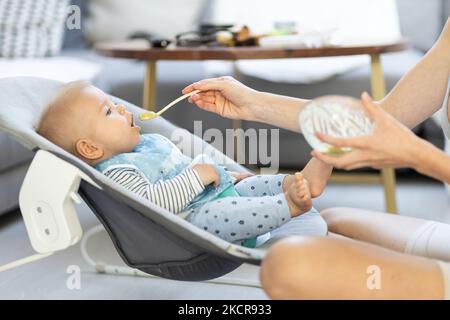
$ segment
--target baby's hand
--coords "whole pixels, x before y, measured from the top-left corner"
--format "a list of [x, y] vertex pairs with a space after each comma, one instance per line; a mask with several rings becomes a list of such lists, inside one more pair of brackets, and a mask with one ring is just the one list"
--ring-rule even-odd
[[206, 186], [212, 183], [213, 183], [214, 187], [217, 187], [220, 183], [220, 177], [216, 170], [214, 166], [209, 164], [197, 164], [193, 166], [193, 169], [197, 172], [201, 179], [204, 186]]
[[236, 179], [235, 183], [237, 183], [242, 180], [249, 177], [254, 176], [254, 174], [249, 172], [239, 173], [241, 172], [231, 172], [230, 170], [229, 174]]

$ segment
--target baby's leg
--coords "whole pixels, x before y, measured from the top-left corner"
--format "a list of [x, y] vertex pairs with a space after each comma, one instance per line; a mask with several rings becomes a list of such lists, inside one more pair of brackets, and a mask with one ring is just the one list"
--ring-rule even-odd
[[284, 192], [283, 187], [285, 178], [289, 175], [283, 174], [279, 174], [275, 175], [256, 175], [242, 180], [234, 186], [236, 190], [241, 196], [250, 197], [256, 197], [271, 196], [279, 194]]
[[289, 221], [291, 217], [295, 217], [304, 213], [310, 210], [312, 206], [310, 196], [307, 187], [307, 181], [301, 177], [301, 174], [296, 174], [296, 183], [292, 185], [288, 191], [273, 196], [255, 197], [229, 197], [212, 201], [194, 210], [186, 219], [193, 224], [230, 242], [251, 238], [264, 234], [279, 227]]
[[301, 173], [297, 173], [291, 176], [282, 174], [276, 175], [269, 175], [265, 176], [261, 175], [251, 177], [243, 180], [235, 186], [237, 192], [242, 196], [252, 197], [274, 195], [284, 192], [286, 198], [291, 212], [291, 216], [296, 216], [304, 213], [311, 209], [312, 205], [308, 181], [304, 179]]
[[186, 219], [195, 225], [227, 241], [232, 242], [253, 238], [266, 233], [279, 227], [287, 222], [291, 219], [289, 206], [284, 194], [282, 193], [274, 196], [256, 197], [229, 197], [211, 201], [200, 207], [195, 209]]
[[[332, 172], [333, 167], [315, 158], [312, 158], [300, 173], [302, 174], [304, 178], [308, 181], [310, 193], [312, 198], [319, 197], [322, 193]], [[295, 181], [295, 175], [287, 175], [283, 182], [283, 187], [286, 191]]]
[[320, 196], [323, 191], [332, 172], [333, 167], [313, 157], [304, 168], [301, 172], [306, 180], [308, 180], [310, 188], [312, 198], [316, 198], [316, 197]]

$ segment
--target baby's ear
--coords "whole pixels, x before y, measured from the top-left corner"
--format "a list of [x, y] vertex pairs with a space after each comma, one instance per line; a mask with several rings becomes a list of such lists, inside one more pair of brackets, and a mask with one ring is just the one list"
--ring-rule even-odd
[[97, 160], [103, 157], [104, 153], [103, 149], [91, 140], [89, 139], [79, 139], [76, 143], [76, 144], [75, 148], [77, 153], [82, 157], [89, 160]]

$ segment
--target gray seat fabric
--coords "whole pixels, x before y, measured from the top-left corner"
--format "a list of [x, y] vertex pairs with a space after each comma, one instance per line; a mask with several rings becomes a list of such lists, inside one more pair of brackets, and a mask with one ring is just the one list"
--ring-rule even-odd
[[[51, 152], [60, 158], [74, 165], [94, 180], [103, 190], [98, 189], [86, 182], [82, 182], [79, 191], [83, 198], [103, 224], [124, 261], [130, 266], [151, 274], [167, 278], [181, 280], [204, 280], [218, 277], [233, 270], [243, 262], [258, 264], [262, 256], [260, 251], [236, 246], [231, 246], [240, 253], [229, 253], [231, 244], [204, 231], [175, 215], [139, 197], [114, 183], [97, 171], [36, 133], [34, 129], [44, 105], [61, 84], [57, 82], [38, 78], [10, 78], [0, 80], [0, 99], [3, 105], [0, 111], [0, 130], [5, 131], [29, 149], [35, 150], [42, 149]], [[144, 123], [137, 121], [144, 133], [158, 133], [170, 138], [171, 134], [178, 128], [161, 118]], [[182, 150], [186, 155], [195, 156], [194, 152], [210, 152], [214, 148], [183, 129], [178, 133], [190, 140], [195, 147], [188, 150]], [[143, 111], [139, 108], [119, 99], [113, 98], [124, 103], [128, 109], [136, 115]], [[244, 172], [245, 169], [228, 159], [227, 167], [231, 170]], [[216, 155], [222, 156], [221, 152]]]
[[[26, 173], [28, 169], [29, 163], [27, 162], [20, 165], [16, 165], [6, 170], [1, 173], [1, 178], [2, 182], [0, 185], [0, 216], [4, 212], [8, 212], [14, 210], [17, 206], [19, 190]], [[33, 155], [34, 154], [30, 151], [31, 155]], [[19, 146], [23, 148], [20, 144]], [[33, 157], [31, 156], [30, 159]]]
[[27, 162], [32, 159], [33, 153], [17, 143], [7, 135], [3, 133], [0, 133], [0, 143], [1, 147], [0, 158], [0, 172], [2, 172], [11, 169], [12, 167], [19, 166]]
[[19, 166], [24, 163], [29, 161], [32, 157], [33, 154], [28, 150], [18, 145], [9, 137], [6, 134], [0, 133], [0, 145], [2, 146], [2, 150], [0, 153], [0, 172], [1, 172], [16, 166]]

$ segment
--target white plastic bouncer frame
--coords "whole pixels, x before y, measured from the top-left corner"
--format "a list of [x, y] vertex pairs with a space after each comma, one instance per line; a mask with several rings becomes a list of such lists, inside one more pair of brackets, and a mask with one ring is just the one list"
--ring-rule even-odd
[[47, 151], [38, 150], [28, 170], [19, 193], [19, 205], [31, 244], [37, 254], [8, 264], [0, 267], [0, 272], [47, 257], [57, 251], [64, 250], [80, 241], [83, 233], [74, 205], [81, 202], [77, 192], [82, 179], [101, 189], [96, 183], [79, 169]]
[[[93, 259], [88, 255], [87, 244], [89, 238], [105, 229], [101, 224], [94, 227], [87, 231], [84, 237], [82, 228], [74, 205], [82, 202], [78, 194], [81, 179], [100, 189], [103, 189], [78, 168], [45, 150], [38, 150], [31, 163], [23, 182], [19, 195], [19, 205], [31, 244], [37, 254], [0, 266], [1, 272], [47, 257], [58, 251], [64, 250], [76, 244], [81, 240], [81, 252], [83, 259], [99, 273], [159, 278], [139, 270], [125, 266], [110, 265]], [[204, 282], [255, 287], [261, 288], [259, 281], [235, 278], [229, 276], [225, 276], [220, 278], [206, 281]], [[228, 251], [239, 251], [231, 244]], [[239, 256], [239, 252], [233, 253]]]

